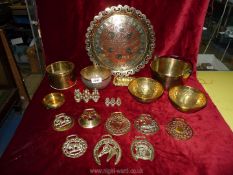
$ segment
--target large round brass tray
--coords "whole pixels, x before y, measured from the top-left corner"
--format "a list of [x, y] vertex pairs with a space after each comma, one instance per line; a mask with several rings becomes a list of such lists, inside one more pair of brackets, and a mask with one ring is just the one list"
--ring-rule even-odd
[[110, 69], [114, 75], [129, 75], [133, 74], [137, 72], [147, 64], [152, 55], [155, 45], [155, 41], [153, 28], [150, 22], [144, 14], [132, 7], [119, 5], [117, 6], [112, 6], [111, 8], [107, 8], [99, 13], [90, 24], [87, 30], [86, 37], [86, 49], [91, 60], [95, 64], [100, 65], [106, 67]]

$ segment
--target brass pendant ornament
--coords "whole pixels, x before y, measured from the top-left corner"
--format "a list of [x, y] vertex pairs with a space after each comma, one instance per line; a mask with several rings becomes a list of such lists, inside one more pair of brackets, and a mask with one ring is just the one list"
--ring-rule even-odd
[[105, 124], [105, 127], [107, 131], [109, 134], [118, 136], [123, 135], [129, 132], [130, 130], [131, 125], [129, 120], [121, 113], [123, 112], [113, 112], [109, 118], [107, 120]]
[[100, 117], [100, 115], [96, 112], [94, 108], [87, 108], [89, 109], [85, 109], [82, 114], [80, 118], [78, 120], [79, 125], [84, 128], [93, 128], [99, 125], [101, 120]]
[[87, 143], [84, 139], [80, 138], [76, 135], [70, 135], [68, 136], [67, 136], [66, 140], [62, 147], [63, 154], [67, 157], [72, 158], [77, 158], [81, 156], [86, 152], [87, 148]]
[[169, 134], [173, 137], [179, 140], [187, 140], [191, 138], [193, 134], [193, 131], [191, 127], [186, 123], [184, 119], [180, 118], [175, 118], [167, 124], [167, 128], [166, 129], [168, 133]]
[[134, 125], [138, 132], [142, 133], [143, 134], [155, 134], [159, 129], [159, 127], [157, 123], [151, 116], [152, 115], [146, 114], [142, 114], [135, 120]]
[[69, 116], [64, 113], [59, 113], [61, 114], [56, 115], [54, 120], [53, 122], [53, 126], [54, 130], [59, 131], [65, 131], [73, 127], [74, 123], [73, 119], [71, 119], [73, 118]]
[[[107, 158], [107, 162], [109, 162], [115, 155], [115, 160], [114, 164], [117, 165], [121, 159], [122, 153], [122, 151], [118, 143], [113, 139], [111, 135], [103, 135], [101, 140], [97, 142], [94, 149], [93, 154], [95, 161], [98, 165], [101, 165], [101, 163], [100, 159], [103, 155], [108, 154]], [[100, 150], [101, 148], [101, 152]]]
[[146, 160], [150, 160], [151, 162], [154, 158], [154, 149], [151, 143], [150, 143], [146, 140], [144, 136], [140, 137], [141, 136], [136, 136], [134, 141], [132, 142], [131, 147], [131, 154], [133, 158], [137, 161], [139, 159]]

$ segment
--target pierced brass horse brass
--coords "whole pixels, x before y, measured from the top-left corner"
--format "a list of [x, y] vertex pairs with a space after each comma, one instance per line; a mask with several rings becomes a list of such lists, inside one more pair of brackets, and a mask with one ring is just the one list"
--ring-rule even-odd
[[136, 137], [134, 141], [132, 142], [131, 147], [131, 153], [133, 158], [137, 161], [139, 159], [146, 160], [150, 160], [151, 162], [154, 158], [154, 149], [152, 145], [144, 138], [146, 137], [142, 137], [142, 139], [138, 139], [141, 137]]
[[[113, 140], [111, 135], [103, 135], [101, 140], [98, 142], [97, 143], [94, 149], [93, 155], [95, 160], [98, 165], [101, 165], [101, 163], [100, 159], [103, 155], [108, 154], [107, 158], [107, 162], [108, 162], [115, 156], [116, 156], [114, 165], [115, 164], [116, 165], [118, 164], [120, 160], [122, 155], [122, 151], [118, 143], [114, 140]], [[100, 150], [101, 148], [101, 152]]]
[[73, 119], [69, 116], [64, 113], [62, 113], [57, 115], [56, 115], [54, 120], [53, 122], [53, 126], [54, 130], [59, 131], [65, 131], [73, 127], [74, 123]]

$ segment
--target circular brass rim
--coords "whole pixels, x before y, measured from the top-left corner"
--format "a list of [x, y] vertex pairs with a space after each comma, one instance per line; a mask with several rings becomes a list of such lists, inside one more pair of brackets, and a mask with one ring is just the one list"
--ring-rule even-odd
[[[64, 104], [65, 100], [64, 94], [63, 93], [53, 92], [54, 93], [50, 93], [45, 96], [42, 101], [43, 105], [47, 108], [50, 109], [55, 109], [60, 107]], [[48, 100], [46, 99], [50, 97], [51, 96], [55, 96], [59, 98], [60, 102], [55, 105], [52, 105], [46, 102]]]
[[[96, 64], [101, 65], [105, 67], [111, 67], [112, 73], [112, 74], [117, 75], [129, 75], [133, 74], [143, 68], [148, 62], [151, 59], [152, 55], [155, 45], [155, 39], [154, 35], [153, 27], [150, 22], [142, 12], [132, 7], [119, 5], [117, 6], [113, 6], [109, 8], [105, 9], [105, 11], [103, 11], [99, 12], [98, 16], [95, 16], [93, 21], [91, 21], [90, 25], [87, 30], [85, 44], [86, 42], [86, 49], [90, 58], [90, 60]], [[140, 61], [137, 65], [133, 65], [128, 69], [122, 70], [122, 68], [120, 69], [115, 69], [116, 67], [110, 65], [105, 63], [105, 66], [100, 60], [99, 62], [99, 57], [95, 54], [93, 36], [94, 38], [95, 31], [100, 27], [101, 21], [102, 21], [116, 14], [125, 15], [126, 15], [142, 23], [141, 26], [146, 29], [146, 35], [148, 40], [146, 50], [142, 57]]]
[[[67, 61], [56, 61], [58, 62], [54, 62], [50, 64], [46, 67], [46, 72], [49, 74], [58, 75], [67, 74], [71, 73], [74, 69], [75, 66], [73, 62]], [[61, 63], [67, 63], [71, 65], [71, 69], [62, 73], [53, 73], [49, 71], [49, 68], [53, 66], [52, 65], [56, 64], [60, 64]]]
[[[86, 78], [84, 75], [84, 71], [85, 71], [90, 68], [95, 66], [93, 66], [92, 64], [92, 66], [88, 66], [84, 68], [80, 71], [80, 73], [83, 79], [88, 80], [86, 81], [91, 81], [91, 80]], [[106, 78], [102, 79], [102, 81], [107, 80], [110, 76], [111, 78], [111, 70], [102, 66], [98, 66], [99, 68], [104, 69], [107, 71], [108, 71], [108, 76]]]
[[[138, 100], [146, 102], [146, 101], [150, 102], [157, 99], [162, 96], [162, 95], [164, 91], [164, 89], [161, 83], [156, 80], [152, 79], [153, 78], [143, 77], [138, 77], [140, 78], [136, 78], [131, 81], [128, 86], [128, 91], [129, 89], [130, 94], [137, 98]], [[151, 98], [150, 97], [146, 98], [142, 98], [137, 96], [136, 95], [132, 89], [133, 84], [138, 81], [141, 80], [143, 80], [141, 79], [148, 81], [150, 81], [158, 85], [159, 87], [160, 90], [161, 88], [161, 93], [157, 95], [159, 96]]]
[[77, 81], [76, 79], [72, 85], [65, 88], [57, 88], [51, 85], [49, 86], [52, 88], [56, 90], [62, 90], [60, 91], [65, 90], [66, 90], [76, 85]]
[[178, 78], [184, 75], [184, 73], [181, 73], [175, 76], [167, 75], [168, 74], [163, 74], [154, 70], [152, 64], [156, 64], [159, 60], [160, 59], [168, 59], [173, 60], [179, 62], [183, 64], [186, 64], [189, 69], [190, 73], [192, 72], [192, 64], [186, 61], [178, 59], [171, 57], [159, 57], [151, 61], [150, 66], [151, 70], [155, 72], [160, 76], [166, 76], [172, 78]]

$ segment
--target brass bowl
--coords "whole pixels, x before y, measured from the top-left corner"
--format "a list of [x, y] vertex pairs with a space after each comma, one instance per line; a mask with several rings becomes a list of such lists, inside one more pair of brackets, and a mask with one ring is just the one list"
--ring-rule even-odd
[[64, 95], [61, 93], [52, 93], [48, 94], [44, 97], [42, 102], [45, 107], [49, 109], [54, 109], [58, 108], [64, 104], [65, 100]]
[[142, 77], [132, 80], [129, 84], [128, 87], [129, 92], [139, 101], [144, 103], [148, 103], [154, 101], [160, 97], [163, 93], [163, 91], [164, 91], [162, 86], [159, 82], [154, 80], [150, 78]]
[[59, 61], [51, 64], [46, 67], [46, 72], [48, 73], [49, 83], [52, 88], [60, 90], [64, 90], [69, 88], [75, 85], [76, 81], [76, 78], [74, 70], [75, 67], [73, 63], [68, 61]]
[[80, 71], [82, 82], [89, 88], [94, 89], [94, 88], [98, 89], [102, 89], [104, 88], [110, 83], [111, 79], [111, 71], [109, 69], [102, 67], [94, 65], [92, 65], [84, 68]]
[[195, 88], [188, 86], [175, 86], [169, 90], [169, 98], [174, 106], [179, 110], [183, 112], [194, 112], [199, 110], [205, 107], [207, 102], [207, 100], [204, 94], [199, 90]]
[[170, 57], [159, 57], [151, 62], [150, 67], [152, 71], [153, 77], [153, 78], [158, 80], [161, 82], [165, 89], [169, 89], [171, 87], [178, 85], [182, 85], [184, 80], [188, 78], [190, 75], [192, 71], [192, 66], [190, 63], [177, 59]]

